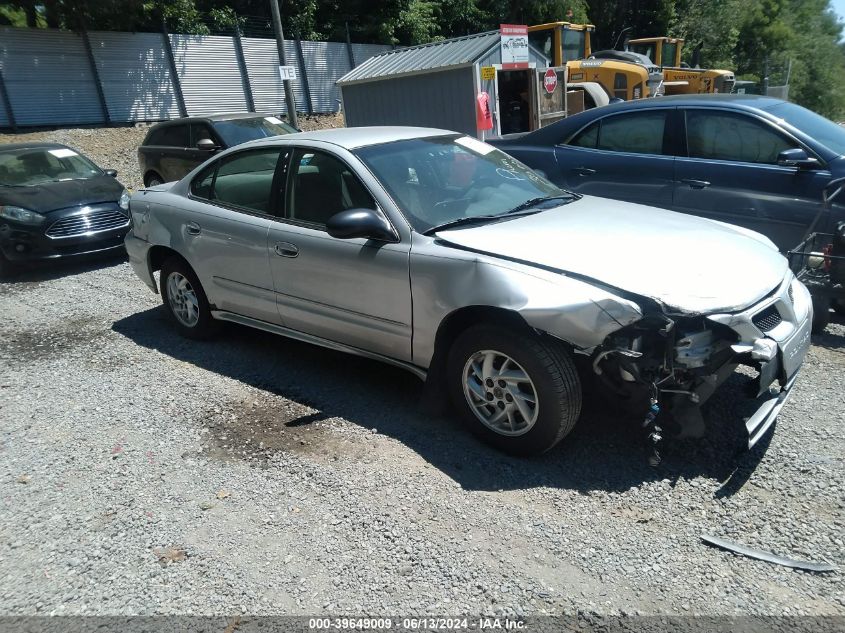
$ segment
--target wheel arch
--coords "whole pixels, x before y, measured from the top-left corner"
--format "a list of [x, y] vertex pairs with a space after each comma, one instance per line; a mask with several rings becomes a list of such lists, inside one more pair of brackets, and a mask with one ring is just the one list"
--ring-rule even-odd
[[[170, 247], [161, 245], [154, 245], [149, 250], [147, 254], [147, 262], [150, 273], [150, 277], [154, 280], [153, 273], [161, 270], [163, 263], [171, 257], [175, 256], [181, 258], [189, 267], [190, 265], [185, 258], [174, 249]], [[161, 288], [159, 287], [157, 292], [161, 293]]]
[[441, 321], [435, 336], [434, 352], [428, 370], [428, 382], [433, 387], [442, 386], [442, 380], [445, 373], [446, 361], [451, 346], [460, 334], [470, 327], [484, 323], [500, 325], [523, 330], [529, 332], [533, 330], [525, 320], [523, 316], [516, 311], [504, 308], [486, 305], [472, 305], [459, 308], [450, 313]]
[[149, 181], [151, 176], [157, 176], [162, 182], [166, 182], [159, 172], [154, 169], [149, 169], [144, 173], [143, 180], [145, 186], [148, 186]]

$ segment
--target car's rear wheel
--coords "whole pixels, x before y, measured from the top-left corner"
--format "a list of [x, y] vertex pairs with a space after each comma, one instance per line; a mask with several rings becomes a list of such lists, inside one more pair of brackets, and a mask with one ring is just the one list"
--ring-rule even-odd
[[828, 296], [821, 295], [820, 296], [812, 295], [813, 311], [812, 333], [819, 334], [823, 332], [829, 323], [830, 319], [830, 312], [831, 302]]
[[197, 276], [185, 260], [177, 256], [172, 256], [162, 264], [160, 283], [163, 303], [178, 332], [185, 337], [195, 339], [205, 339], [219, 331], [219, 323], [213, 319], [207, 298]]
[[145, 177], [145, 186], [149, 187], [153, 187], [159, 185], [164, 184], [164, 180], [158, 173], [152, 172]]
[[522, 456], [542, 453], [552, 448], [572, 430], [580, 414], [582, 393], [576, 369], [569, 352], [561, 343], [528, 333], [516, 333], [503, 327], [492, 325], [478, 325], [463, 332], [454, 343], [449, 355], [447, 378], [452, 398], [464, 421], [473, 433], [504, 452]]
[[834, 300], [833, 304], [833, 308], [836, 313], [840, 315], [845, 316], [845, 299], [837, 299], [839, 300]]

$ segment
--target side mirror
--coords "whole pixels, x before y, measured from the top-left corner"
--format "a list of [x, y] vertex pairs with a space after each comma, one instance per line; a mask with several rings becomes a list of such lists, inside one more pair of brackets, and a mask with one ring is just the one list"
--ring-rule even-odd
[[196, 147], [198, 150], [211, 152], [220, 148], [213, 140], [209, 139], [201, 139], [196, 143]]
[[327, 231], [330, 236], [340, 239], [364, 238], [389, 242], [396, 241], [397, 237], [392, 227], [386, 219], [377, 210], [362, 208], [354, 208], [339, 212], [328, 219], [326, 226]]
[[117, 170], [111, 169], [107, 169], [103, 170], [105, 175], [111, 177], [116, 178], [118, 174]]
[[819, 166], [819, 161], [815, 158], [809, 157], [804, 149], [798, 148], [792, 148], [780, 152], [777, 157], [777, 165], [784, 167], [792, 167], [800, 169], [813, 169]]

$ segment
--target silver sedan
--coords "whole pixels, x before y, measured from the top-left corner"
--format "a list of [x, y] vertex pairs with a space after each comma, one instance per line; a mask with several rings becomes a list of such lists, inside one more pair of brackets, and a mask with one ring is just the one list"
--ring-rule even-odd
[[443, 130], [389, 127], [340, 129], [290, 135], [248, 143], [219, 154], [181, 180], [138, 192], [131, 198], [132, 229], [125, 241], [134, 271], [156, 293], [155, 271], [160, 271], [161, 297], [177, 331], [190, 338], [211, 337], [225, 320], [398, 365], [430, 383], [432, 394], [447, 392], [473, 432], [508, 453], [531, 454], [548, 450], [572, 430], [581, 412], [582, 386], [594, 385], [642, 415], [644, 434], [655, 442], [668, 433], [697, 435], [706, 427], [699, 407], [740, 364], [756, 369], [757, 413], [745, 421], [751, 446], [768, 430], [789, 394], [809, 344], [812, 309], [809, 294], [768, 239], [749, 230], [658, 209], [570, 193], [560, 189], [513, 158], [476, 139]]

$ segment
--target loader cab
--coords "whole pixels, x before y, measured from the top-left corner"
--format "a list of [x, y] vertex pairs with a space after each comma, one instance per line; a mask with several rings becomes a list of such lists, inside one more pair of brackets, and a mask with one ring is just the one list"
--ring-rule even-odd
[[681, 67], [681, 56], [684, 40], [680, 38], [658, 37], [651, 38], [639, 38], [628, 41], [628, 50], [647, 56], [659, 67], [672, 67], [677, 68]]
[[575, 24], [567, 22], [553, 22], [528, 27], [529, 43], [545, 55], [552, 61], [554, 66], [562, 66], [568, 62], [585, 58], [591, 56], [591, 35], [595, 29], [594, 25], [588, 24]]

